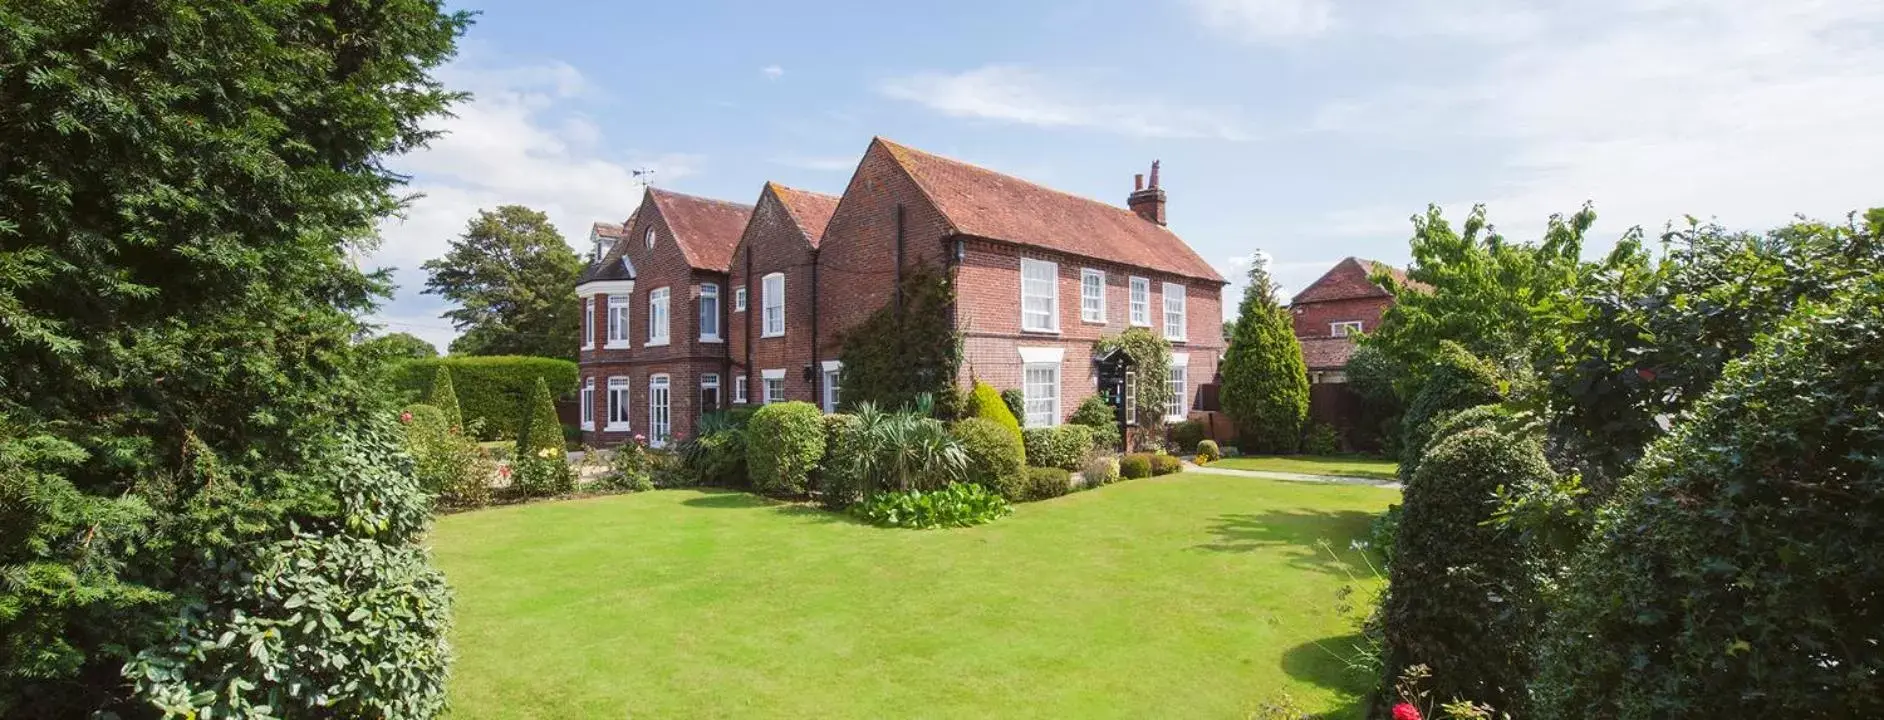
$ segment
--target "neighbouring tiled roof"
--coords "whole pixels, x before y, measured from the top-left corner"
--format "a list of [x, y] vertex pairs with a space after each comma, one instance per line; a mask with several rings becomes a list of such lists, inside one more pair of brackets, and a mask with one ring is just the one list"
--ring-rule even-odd
[[1340, 261], [1322, 276], [1293, 297], [1290, 304], [1298, 304], [1373, 297], [1390, 297], [1390, 293], [1369, 279], [1375, 267], [1384, 268], [1398, 283], [1412, 287], [1424, 287], [1420, 284], [1410, 282], [1402, 269], [1374, 261], [1360, 259], [1350, 256]]
[[772, 182], [767, 184], [788, 211], [807, 238], [813, 248], [817, 247], [828, 224], [841, 198], [826, 194], [796, 189]]
[[726, 272], [738, 242], [750, 217], [752, 206], [733, 202], [695, 196], [649, 187], [648, 196], [656, 205], [687, 261], [693, 268]]
[[1219, 283], [1225, 280], [1173, 232], [1122, 207], [1068, 194], [977, 166], [913, 149], [881, 138], [875, 139], [904, 168], [957, 232], [1103, 260]]
[[1336, 370], [1344, 368], [1356, 347], [1355, 339], [1346, 337], [1328, 337], [1326, 338], [1299, 338], [1306, 367], [1310, 370]]
[[[609, 241], [601, 259], [585, 268], [578, 280], [578, 285], [594, 281], [634, 280], [634, 274], [621, 259], [623, 251], [623, 242], [626, 238], [626, 228], [624, 224], [597, 222], [592, 224], [592, 233]], [[627, 224], [633, 224], [632, 215]]]

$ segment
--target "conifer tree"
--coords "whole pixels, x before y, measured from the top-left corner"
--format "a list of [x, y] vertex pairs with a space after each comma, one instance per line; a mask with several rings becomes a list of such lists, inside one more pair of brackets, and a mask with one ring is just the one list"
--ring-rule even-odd
[[437, 369], [432, 387], [426, 399], [426, 404], [436, 407], [443, 413], [447, 427], [462, 431], [463, 422], [461, 411], [453, 385], [449, 369], [446, 365], [441, 364]]
[[1259, 254], [1253, 259], [1228, 350], [1221, 367], [1222, 380], [1221, 399], [1223, 410], [1237, 426], [1247, 452], [1288, 453], [1297, 450], [1308, 408], [1308, 381], [1300, 344], [1294, 336], [1292, 318], [1275, 298], [1276, 287], [1268, 272], [1266, 259]]

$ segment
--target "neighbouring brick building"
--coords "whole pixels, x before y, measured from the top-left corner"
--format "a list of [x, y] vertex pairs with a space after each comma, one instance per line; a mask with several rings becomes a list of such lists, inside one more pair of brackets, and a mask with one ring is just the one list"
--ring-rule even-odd
[[[650, 426], [646, 418], [664, 416], [668, 433], [688, 434], [699, 414], [721, 402], [802, 400], [834, 408], [842, 334], [888, 303], [902, 273], [922, 265], [951, 272], [957, 292], [954, 322], [963, 338], [962, 388], [978, 378], [1000, 388], [1024, 392], [1027, 425], [1059, 424], [1096, 388], [1090, 348], [1099, 337], [1143, 325], [1172, 341], [1175, 364], [1168, 379], [1181, 399], [1168, 414], [1182, 416], [1193, 406], [1198, 387], [1215, 375], [1222, 349], [1221, 294], [1226, 281], [1164, 225], [1166, 197], [1154, 162], [1148, 185], [1140, 175], [1124, 207], [1093, 201], [877, 138], [869, 145], [841, 198], [766, 184], [752, 208], [652, 189], [612, 250], [588, 270], [579, 293], [585, 303], [604, 303], [611, 291], [631, 298], [629, 316], [647, 317], [646, 300], [653, 287], [690, 287], [689, 314], [708, 295], [722, 314], [718, 338], [702, 341], [703, 330], [683, 339], [680, 330], [698, 325], [675, 306], [669, 310], [675, 333], [671, 343], [649, 351], [641, 347], [587, 350], [611, 331], [607, 321], [589, 326], [582, 358], [586, 441], [607, 445]], [[666, 379], [664, 397], [648, 386], [655, 372]], [[649, 250], [641, 238], [650, 228], [664, 241]], [[681, 387], [699, 388], [690, 400], [678, 395]], [[745, 209], [738, 228], [729, 218]], [[688, 253], [704, 246], [725, 251]]]
[[1361, 335], [1377, 328], [1384, 313], [1394, 302], [1393, 296], [1370, 278], [1375, 269], [1387, 270], [1400, 284], [1408, 283], [1403, 270], [1377, 262], [1348, 257], [1340, 261], [1322, 276], [1293, 297], [1290, 304], [1295, 334], [1302, 346], [1305, 362], [1312, 384], [1345, 383], [1345, 367]]

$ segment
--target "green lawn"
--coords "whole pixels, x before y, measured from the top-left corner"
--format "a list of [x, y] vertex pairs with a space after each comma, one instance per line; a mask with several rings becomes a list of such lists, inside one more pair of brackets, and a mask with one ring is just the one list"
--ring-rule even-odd
[[1360, 717], [1357, 694], [1372, 680], [1349, 673], [1323, 647], [1347, 649], [1352, 625], [1332, 608], [1348, 574], [1315, 543], [1321, 538], [1344, 550], [1399, 493], [1372, 487], [1320, 485], [1194, 474], [1133, 481], [1019, 508], [1013, 516], [979, 528], [933, 531], [879, 529], [825, 512], [723, 491], [668, 491], [498, 508], [440, 518], [432, 543], [456, 594], [455, 665], [451, 688], [455, 717], [1186, 717], [1243, 717], [1260, 700], [1285, 691], [1307, 706]]
[[1290, 456], [1248, 456], [1224, 459], [1210, 466], [1234, 469], [1275, 471], [1317, 475], [1333, 475], [1393, 480], [1397, 478], [1397, 461], [1358, 455], [1336, 455], [1330, 456], [1294, 455]]

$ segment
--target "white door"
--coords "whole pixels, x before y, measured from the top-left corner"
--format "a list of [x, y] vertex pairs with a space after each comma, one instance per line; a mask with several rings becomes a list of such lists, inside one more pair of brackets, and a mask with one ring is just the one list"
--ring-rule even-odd
[[829, 413], [836, 413], [839, 403], [839, 370], [828, 370], [823, 373], [823, 387], [825, 411]]
[[650, 378], [649, 398], [650, 418], [649, 440], [652, 447], [664, 447], [670, 435], [671, 428], [670, 419], [670, 383], [668, 375], [655, 375]]

